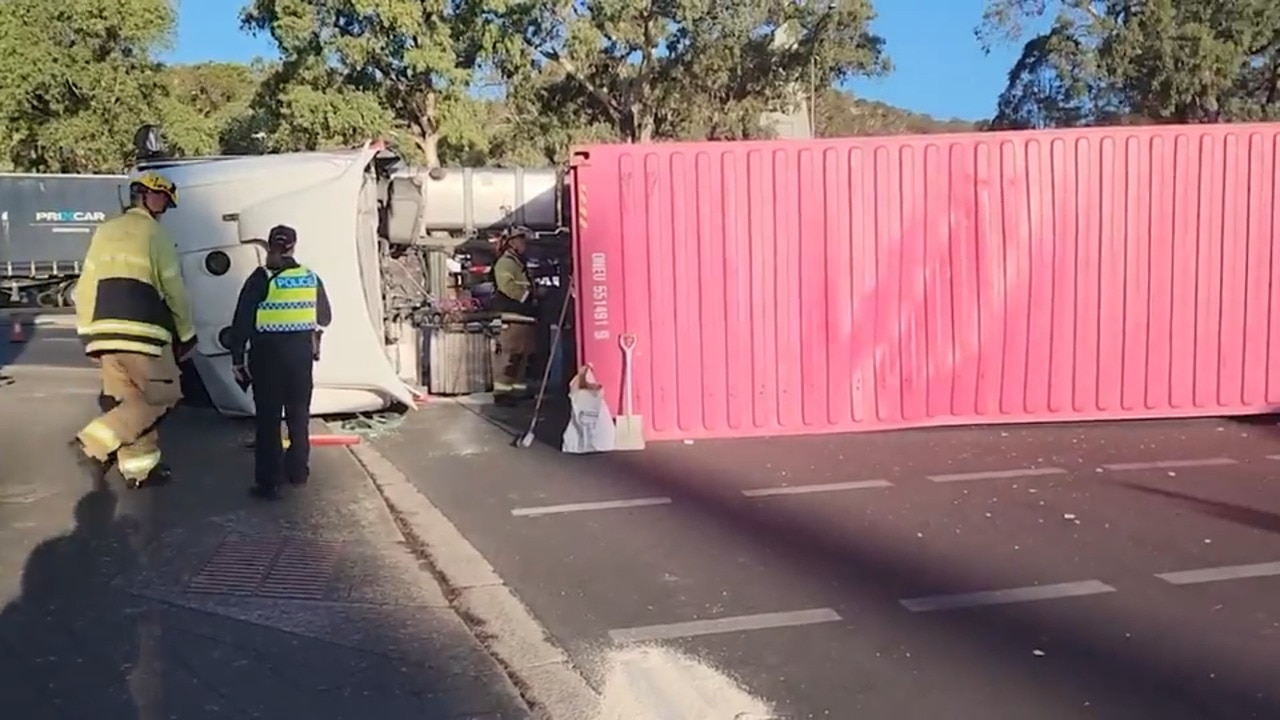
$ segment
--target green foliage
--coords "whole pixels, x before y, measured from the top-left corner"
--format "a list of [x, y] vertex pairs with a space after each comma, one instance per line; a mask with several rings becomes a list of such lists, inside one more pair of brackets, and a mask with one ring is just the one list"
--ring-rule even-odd
[[183, 155], [276, 152], [354, 146], [376, 136], [390, 141], [412, 161], [429, 165], [546, 165], [564, 162], [572, 145], [586, 142], [767, 137], [773, 130], [762, 119], [773, 113], [807, 112], [810, 99], [818, 135], [837, 136], [1153, 122], [1206, 122], [1280, 119], [1280, 5], [1271, 0], [1146, 0], [1142, 3], [1093, 0], [988, 0], [979, 38], [984, 45], [1017, 42], [1022, 48], [990, 122], [940, 121], [836, 91], [846, 79], [889, 72], [884, 40], [871, 33], [872, 0], [797, 3], [792, 0], [574, 0], [250, 0], [240, 16], [245, 30], [270, 36], [280, 54], [278, 61], [165, 66], [156, 59], [173, 37], [176, 13], [173, 0], [5, 0], [0, 34], [0, 171], [117, 172], [132, 162], [132, 133], [143, 123], [160, 122], [171, 150]]
[[202, 63], [194, 65], [167, 67], [162, 75], [166, 93], [158, 99], [158, 108], [169, 150], [181, 155], [211, 155], [226, 151], [244, 151], [254, 149], [253, 130], [244, 136], [244, 130], [253, 124], [255, 111], [252, 103], [267, 69], [261, 65], [253, 66], [235, 63]]
[[996, 127], [1039, 127], [1144, 122], [1207, 122], [1280, 118], [1280, 5], [1271, 0], [1220, 0], [1211, 3], [1188, 0], [1151, 0], [1141, 3], [1097, 2], [1089, 0], [989, 0], [979, 35], [986, 43], [1023, 40], [1027, 24], [1048, 22], [1048, 29], [1027, 39], [999, 102], [995, 119]]
[[163, 93], [159, 67], [151, 58], [169, 42], [175, 25], [175, 11], [168, 0], [120, 0], [110, 3], [87, 0], [6, 0], [0, 15], [0, 87], [0, 152], [12, 166], [26, 170], [54, 172], [118, 171], [128, 165], [132, 135], [139, 125], [157, 118], [155, 99]]
[[559, 115], [558, 124], [594, 129], [611, 126], [617, 138], [628, 141], [686, 137], [735, 138], [761, 135], [760, 115], [764, 110], [795, 106], [797, 86], [812, 72], [823, 87], [855, 76], [885, 72], [888, 68], [881, 39], [869, 33], [868, 24], [874, 14], [868, 0], [851, 0], [827, 5], [779, 0], [747, 0], [723, 4], [708, 0], [586, 0], [577, 4], [551, 0], [520, 1], [496, 17], [507, 33], [524, 41], [499, 57], [499, 66], [512, 87], [520, 88], [516, 103]]
[[282, 64], [263, 99], [270, 110], [272, 144], [312, 148], [376, 131], [397, 138], [428, 166], [438, 165], [447, 114], [465, 106], [473, 74], [486, 55], [486, 35], [476, 27], [482, 8], [445, 0], [253, 0], [241, 14], [245, 29], [269, 34], [281, 52]]
[[906, 111], [881, 102], [858, 99], [847, 93], [830, 88], [819, 93], [816, 105], [815, 129], [820, 137], [832, 137], [969, 132], [979, 129], [975, 123], [956, 119], [943, 121], [923, 114]]

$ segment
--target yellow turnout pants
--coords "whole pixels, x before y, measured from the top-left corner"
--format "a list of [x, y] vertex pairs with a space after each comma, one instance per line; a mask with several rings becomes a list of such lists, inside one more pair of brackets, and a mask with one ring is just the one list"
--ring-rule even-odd
[[526, 392], [528, 388], [526, 380], [530, 357], [536, 349], [536, 333], [532, 318], [512, 319], [504, 318], [504, 325], [498, 337], [492, 366], [495, 396]]
[[77, 436], [88, 454], [99, 460], [106, 460], [115, 452], [117, 466], [124, 477], [130, 480], [143, 480], [159, 463], [161, 458], [156, 427], [162, 417], [182, 399], [180, 372], [171, 351], [167, 350], [160, 358], [134, 353], [110, 353], [101, 356], [102, 406], [103, 414], [86, 425]]

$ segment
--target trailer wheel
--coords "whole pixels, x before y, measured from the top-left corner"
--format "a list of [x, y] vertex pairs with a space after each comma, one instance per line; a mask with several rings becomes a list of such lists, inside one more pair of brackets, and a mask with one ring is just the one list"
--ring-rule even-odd
[[48, 287], [39, 291], [36, 295], [36, 305], [40, 308], [57, 308], [61, 303], [61, 294], [57, 287]]
[[78, 280], [72, 280], [63, 287], [61, 294], [61, 305], [64, 307], [73, 308], [75, 305], [74, 300], [74, 296]]

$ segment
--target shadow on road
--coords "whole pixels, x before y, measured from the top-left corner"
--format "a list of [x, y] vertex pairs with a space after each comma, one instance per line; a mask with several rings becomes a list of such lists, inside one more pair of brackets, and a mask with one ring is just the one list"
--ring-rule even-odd
[[[314, 457], [312, 482], [277, 503], [258, 504], [245, 494], [251, 480], [252, 455], [238, 444], [245, 427], [207, 411], [179, 408], [161, 425], [161, 446], [176, 475], [172, 486], [124, 492], [113, 472], [106, 487], [93, 488], [75, 502], [73, 530], [41, 542], [24, 561], [20, 594], [0, 612], [0, 704], [7, 717], [30, 719], [156, 720], [160, 718], [255, 717], [330, 719], [364, 717], [398, 720], [479, 716], [493, 709], [466, 705], [457, 686], [440, 679], [473, 674], [471, 668], [452, 668], [448, 645], [454, 636], [419, 643], [418, 608], [241, 596], [192, 595], [186, 586], [230, 535], [246, 532], [276, 536], [306, 533], [368, 543], [364, 528], [323, 526], [351, 512], [348, 506], [332, 509], [330, 496], [353, 479], [334, 470], [345, 466]], [[49, 480], [69, 489], [84, 481], [70, 475], [70, 460], [53, 459]], [[272, 561], [289, 571], [307, 572], [281, 555]], [[173, 578], [170, 596], [155, 593], [165, 583], [155, 578]], [[239, 609], [240, 615], [201, 605], [201, 601]], [[56, 514], [60, 507], [47, 500], [40, 513]], [[357, 574], [347, 582], [375, 582]], [[253, 571], [253, 557], [241, 571]]]
[[16, 717], [85, 717], [126, 718], [137, 717], [130, 682], [131, 669], [138, 667], [136, 615], [109, 589], [112, 578], [129, 571], [138, 559], [133, 543], [136, 524], [116, 515], [117, 497], [109, 488], [101, 487], [84, 494], [75, 505], [75, 527], [70, 533], [43, 541], [29, 556], [22, 571], [21, 594], [0, 612], [0, 638], [9, 653], [23, 654], [33, 661], [19, 665], [22, 674], [3, 678], [0, 705], [17, 713]]
[[1196, 512], [1228, 521], [1243, 526], [1266, 532], [1280, 534], [1280, 513], [1271, 512], [1169, 490], [1151, 487], [1135, 483], [1122, 481], [1115, 484], [1134, 491], [1175, 500]]
[[[1066, 615], [1049, 619], [1032, 604], [988, 608], [978, 612], [933, 613], [928, 619], [931, 627], [962, 643], [974, 663], [1007, 663], [1008, 684], [1024, 682], [1045, 688], [1047, 695], [1079, 696], [1086, 687], [1100, 713], [1089, 717], [1158, 717], [1162, 720], [1280, 718], [1280, 702], [1260, 696], [1256, 689], [1235, 686], [1185, 658], [1170, 657], [1156, 649], [1114, 642], [1103, 636], [1116, 630], [1069, 620]], [[658, 443], [645, 452], [573, 457], [557, 454], [567, 416], [567, 403], [561, 400], [546, 408], [537, 433], [538, 442], [546, 447], [525, 451], [527, 463], [563, 463], [583, 477], [603, 475], [624, 480], [637, 496], [670, 496], [678, 505], [695, 507], [704, 521], [755, 546], [763, 557], [783, 553], [791, 565], [854, 592], [872, 592], [890, 604], [918, 588], [923, 577], [933, 586], [966, 587], [967, 569], [920, 558], [919, 554], [849, 541], [780, 504], [763, 507], [741, 497], [726, 472], [698, 466], [673, 454], [674, 446]], [[1280, 531], [1280, 518], [1272, 514], [1186, 497], [1201, 510], [1271, 532]], [[1052, 661], [1035, 670], [1008, 660], [1010, 647], [1025, 648], [1028, 638], [1052, 639]], [[508, 430], [525, 427], [531, 411], [477, 406], [469, 409]], [[702, 442], [703, 451], [719, 457], [733, 457], [733, 444], [752, 440]], [[1116, 716], [1115, 711], [1126, 708], [1133, 714]]]
[[[1122, 649], [1101, 639], [1100, 628], [1047, 620], [1033, 608], [1010, 606], [989, 612], [940, 614], [932, 618], [935, 627], [965, 640], [977, 662], [986, 654], [993, 660], [1008, 655], [1008, 647], [1025, 644], [1026, 638], [1052, 637], [1054, 666], [1060, 671], [1028, 673], [1026, 668], [1009, 667], [1010, 683], [1029, 677], [1067, 692], [1078, 689], [1082, 680], [1092, 687], [1104, 689], [1108, 706], [1135, 708], [1135, 716], [1149, 717], [1137, 708], [1163, 709], [1162, 719], [1187, 718], [1280, 718], [1280, 704], [1259, 698], [1254, 691], [1222, 681], [1206, 682], [1207, 674], [1192, 675], [1155, 652], [1133, 647]], [[610, 471], [635, 483], [637, 493], [669, 495], [678, 502], [695, 504], [708, 522], [717, 523], [760, 547], [761, 552], [785, 552], [796, 566], [806, 568], [817, 576], [876, 588], [892, 599], [925, 576], [947, 585], [964, 586], [965, 567], [942, 567], [905, 552], [895, 554], [839, 540], [798, 515], [775, 506], [763, 511], [716, 489], [734, 487], [727, 479], [696, 472], [676, 461], [645, 452], [645, 456], [607, 456], [600, 459]]]

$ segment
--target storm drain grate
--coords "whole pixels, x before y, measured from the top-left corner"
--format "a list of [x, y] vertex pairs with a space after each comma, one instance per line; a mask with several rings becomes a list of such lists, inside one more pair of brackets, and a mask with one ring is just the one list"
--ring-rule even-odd
[[225, 540], [205, 565], [187, 584], [186, 590], [192, 593], [266, 597], [278, 599], [321, 599], [332, 576], [341, 546], [337, 542], [266, 537], [249, 537]]
[[340, 547], [337, 543], [311, 541], [306, 543], [285, 543], [275, 562], [268, 571], [258, 591], [259, 596], [275, 598], [322, 599], [334, 571]]

